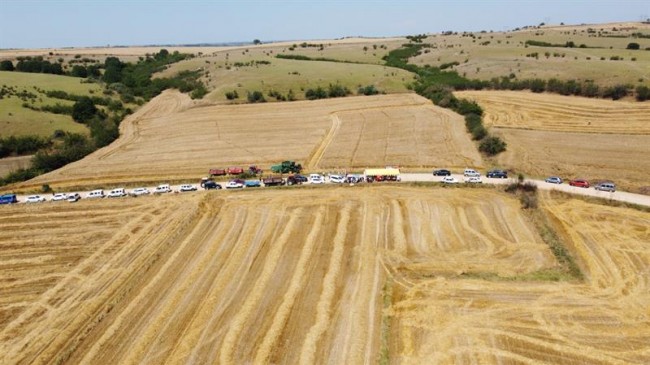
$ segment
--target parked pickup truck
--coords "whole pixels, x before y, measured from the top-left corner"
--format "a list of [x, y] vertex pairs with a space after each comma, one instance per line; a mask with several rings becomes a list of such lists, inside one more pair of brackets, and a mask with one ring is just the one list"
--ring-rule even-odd
[[263, 177], [262, 181], [265, 186], [280, 186], [285, 184], [285, 183], [284, 179], [280, 176], [269, 176], [264, 178]]

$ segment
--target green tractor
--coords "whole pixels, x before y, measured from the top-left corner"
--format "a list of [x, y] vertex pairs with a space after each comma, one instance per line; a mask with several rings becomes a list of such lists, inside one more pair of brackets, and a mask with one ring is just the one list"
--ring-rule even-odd
[[284, 161], [280, 164], [271, 166], [271, 169], [273, 173], [278, 173], [282, 174], [291, 173], [300, 173], [303, 167], [299, 164], [297, 164], [293, 161]]

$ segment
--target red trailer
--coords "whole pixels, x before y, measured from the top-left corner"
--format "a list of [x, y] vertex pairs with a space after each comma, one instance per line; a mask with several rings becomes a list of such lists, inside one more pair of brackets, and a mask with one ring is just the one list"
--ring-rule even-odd
[[226, 170], [222, 169], [210, 169], [209, 172], [210, 175], [213, 176], [221, 176], [226, 175]]
[[243, 173], [244, 171], [245, 170], [241, 167], [228, 167], [226, 170], [227, 173], [231, 175], [238, 175]]

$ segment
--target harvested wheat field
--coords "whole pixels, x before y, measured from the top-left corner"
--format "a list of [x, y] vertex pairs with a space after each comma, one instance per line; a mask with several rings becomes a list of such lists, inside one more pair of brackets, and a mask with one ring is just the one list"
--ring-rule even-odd
[[482, 166], [482, 160], [476, 148], [467, 135], [462, 118], [458, 115], [449, 111], [429, 105], [424, 105], [417, 107], [401, 107], [368, 109], [340, 112], [334, 115], [335, 127], [332, 129], [322, 152], [322, 157], [318, 156], [312, 165], [319, 167], [361, 167], [393, 164], [408, 167], [420, 167], [443, 166], [449, 167]]
[[[375, 187], [305, 189], [199, 193], [138, 198], [7, 207], [0, 214], [0, 363], [140, 364], [209, 363], [231, 364], [254, 363], [304, 364], [323, 363], [355, 364], [376, 363], [388, 350], [392, 361], [399, 364], [410, 355], [401, 343], [409, 338], [389, 331], [387, 315], [402, 308], [390, 309], [390, 290], [401, 293], [432, 281], [426, 278], [492, 270], [505, 277], [555, 267], [555, 259], [514, 199], [490, 189], [463, 190], [379, 186]], [[528, 293], [528, 283], [512, 287], [516, 293]], [[433, 321], [446, 311], [430, 311], [428, 317]], [[420, 310], [434, 303], [421, 303], [408, 308]], [[426, 355], [419, 361], [431, 363]]]
[[454, 93], [459, 97], [474, 100], [480, 104], [485, 111], [484, 121], [486, 126], [491, 127], [567, 132], [638, 135], [650, 135], [650, 103], [630, 101], [618, 101], [549, 94], [539, 94], [523, 91], [463, 91]]
[[391, 318], [390, 362], [402, 364], [600, 364], [650, 364], [650, 246], [650, 214], [623, 208], [609, 207], [571, 199], [547, 199], [544, 207], [578, 260], [586, 277], [585, 283], [565, 282], [553, 283], [447, 279], [443, 277], [393, 285], [393, 304], [388, 311]]
[[497, 156], [495, 162], [502, 167], [539, 177], [557, 175], [567, 179], [580, 177], [595, 181], [602, 180], [614, 180], [622, 189], [636, 192], [648, 185], [648, 173], [650, 165], [650, 103], [615, 101], [522, 92], [472, 92], [456, 93], [460, 97], [474, 99], [484, 108], [486, 124], [490, 126], [493, 133], [502, 137], [508, 145], [507, 151]]
[[[467, 134], [463, 132], [462, 121], [445, 110], [431, 105], [429, 101], [414, 94], [387, 95], [342, 98], [316, 101], [222, 106], [203, 103], [195, 104], [185, 95], [172, 91], [166, 91], [121, 123], [121, 136], [116, 142], [79, 161], [20, 185], [24, 187], [38, 187], [46, 183], [56, 187], [85, 186], [119, 184], [126, 182], [150, 182], [162, 180], [197, 179], [206, 174], [209, 168], [254, 164], [260, 165], [264, 168], [284, 160], [295, 160], [312, 169], [330, 166], [345, 167], [356, 166], [381, 167], [389, 164], [409, 167], [452, 165], [457, 166], [480, 165], [481, 160]], [[378, 119], [365, 122], [359, 119], [373, 116]], [[381, 153], [370, 153], [379, 145]], [[350, 124], [359, 124], [360, 131]], [[321, 166], [322, 157], [328, 163]], [[348, 120], [347, 116], [359, 115]]]

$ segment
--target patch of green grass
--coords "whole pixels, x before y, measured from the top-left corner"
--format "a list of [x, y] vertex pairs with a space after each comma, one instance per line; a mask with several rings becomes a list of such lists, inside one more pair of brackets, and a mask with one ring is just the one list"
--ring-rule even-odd
[[[56, 129], [74, 133], [89, 134], [88, 129], [84, 125], [74, 122], [70, 116], [31, 110], [23, 107], [22, 104], [26, 102], [14, 95], [10, 97], [6, 95], [0, 101], [0, 136], [4, 137], [13, 135], [17, 136], [24, 135], [37, 135], [45, 137], [50, 137]], [[0, 85], [12, 86], [19, 92], [25, 90], [38, 96], [33, 106], [53, 105], [58, 103], [72, 106], [72, 102], [48, 97], [38, 92], [35, 87], [44, 90], [62, 90], [69, 93], [84, 95], [101, 95], [101, 87], [96, 84], [80, 83], [82, 79], [67, 76], [43, 74], [0, 71]]]

